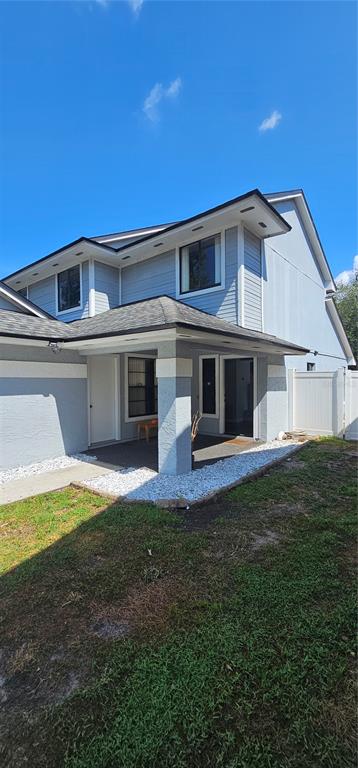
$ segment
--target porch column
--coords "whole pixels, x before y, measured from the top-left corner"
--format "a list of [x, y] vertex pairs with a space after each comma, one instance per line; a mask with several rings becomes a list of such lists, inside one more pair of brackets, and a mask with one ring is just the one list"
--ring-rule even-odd
[[191, 358], [159, 357], [156, 362], [156, 373], [158, 381], [158, 467], [159, 473], [170, 475], [178, 475], [191, 471], [191, 390], [192, 362]]

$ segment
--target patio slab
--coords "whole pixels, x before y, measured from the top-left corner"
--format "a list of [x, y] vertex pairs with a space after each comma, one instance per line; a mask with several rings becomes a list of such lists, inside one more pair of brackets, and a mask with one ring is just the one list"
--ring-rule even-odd
[[[158, 464], [158, 439], [154, 436], [148, 442], [144, 439], [93, 447], [86, 452], [90, 457], [94, 455], [100, 460], [128, 468], [146, 468], [157, 472]], [[216, 436], [198, 435], [194, 443], [194, 470], [199, 469], [207, 465], [238, 454], [254, 446], [260, 445], [260, 441], [249, 438], [234, 438], [220, 435]]]

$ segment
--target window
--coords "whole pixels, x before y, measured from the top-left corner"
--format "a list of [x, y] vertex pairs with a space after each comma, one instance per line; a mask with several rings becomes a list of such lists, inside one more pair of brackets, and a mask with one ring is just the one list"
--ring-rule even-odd
[[157, 382], [155, 376], [155, 359], [151, 358], [132, 357], [128, 357], [128, 417], [132, 418], [146, 416], [151, 416], [157, 414]]
[[212, 356], [212, 357], [201, 357], [200, 386], [200, 409], [203, 415], [208, 416], [217, 416], [217, 357]]
[[57, 274], [57, 292], [58, 312], [64, 312], [81, 306], [81, 289], [80, 266], [76, 265]]
[[180, 249], [180, 294], [208, 289], [221, 285], [221, 236], [218, 234], [190, 244]]
[[316, 368], [316, 364], [311, 362], [308, 362], [307, 365], [307, 371], [315, 371]]

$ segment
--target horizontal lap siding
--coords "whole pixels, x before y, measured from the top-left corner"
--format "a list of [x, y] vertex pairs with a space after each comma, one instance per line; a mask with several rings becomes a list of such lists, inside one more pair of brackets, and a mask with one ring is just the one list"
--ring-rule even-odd
[[108, 265], [97, 262], [95, 262], [95, 313], [100, 313], [119, 306], [119, 271], [116, 267], [112, 267]]
[[121, 276], [122, 284], [121, 288], [122, 304], [125, 304], [161, 295], [168, 295], [175, 298], [175, 251], [173, 250], [159, 255], [140, 263], [131, 265], [122, 269]]
[[82, 263], [82, 309], [74, 309], [73, 311], [56, 315], [56, 276], [54, 275], [34, 283], [28, 287], [28, 298], [39, 307], [55, 317], [57, 316], [65, 322], [67, 322], [88, 317], [88, 297], [89, 287], [88, 262]]
[[261, 240], [245, 230], [244, 237], [244, 319], [245, 327], [255, 330], [262, 331], [262, 275], [261, 252]]
[[27, 313], [27, 310], [7, 300], [1, 296], [0, 297], [0, 308], [1, 310], [5, 310], [24, 313]]
[[225, 233], [225, 288], [221, 290], [207, 293], [196, 297], [193, 295], [187, 298], [181, 298], [182, 301], [189, 305], [236, 324], [238, 323], [237, 288], [237, 227], [229, 228]]
[[55, 275], [52, 276], [39, 281], [33, 284], [28, 287], [28, 298], [42, 309], [52, 315], [56, 314], [55, 280]]

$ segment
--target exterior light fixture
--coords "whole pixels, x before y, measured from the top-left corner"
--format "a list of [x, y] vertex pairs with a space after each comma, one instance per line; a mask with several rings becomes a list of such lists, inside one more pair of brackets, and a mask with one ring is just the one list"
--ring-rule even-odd
[[61, 348], [58, 342], [53, 342], [49, 341], [48, 345], [51, 350], [54, 354], [58, 354], [61, 352]]

